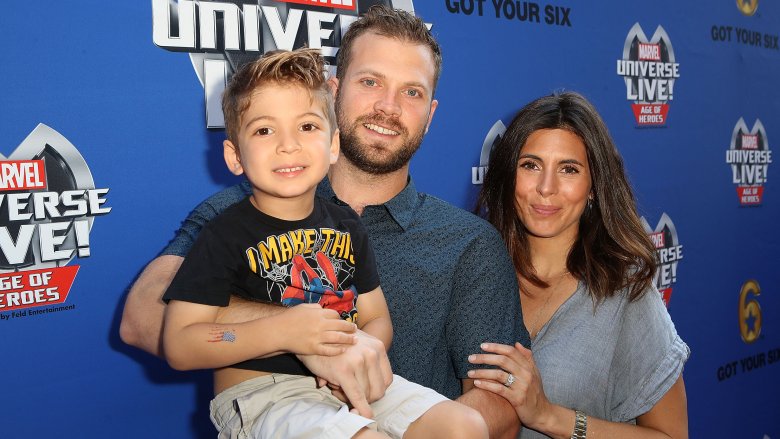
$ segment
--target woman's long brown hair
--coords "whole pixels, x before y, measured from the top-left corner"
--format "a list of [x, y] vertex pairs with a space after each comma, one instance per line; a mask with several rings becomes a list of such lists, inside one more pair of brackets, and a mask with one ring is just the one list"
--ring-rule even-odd
[[531, 133], [541, 129], [563, 129], [577, 135], [585, 144], [592, 180], [593, 200], [580, 219], [578, 236], [569, 253], [566, 264], [569, 272], [585, 284], [597, 302], [628, 287], [629, 300], [635, 300], [652, 286], [656, 265], [655, 250], [637, 214], [635, 199], [624, 169], [623, 161], [603, 121], [593, 106], [582, 96], [573, 92], [563, 92], [540, 98], [526, 105], [515, 117], [490, 155], [489, 165], [475, 211], [484, 217], [498, 229], [505, 241], [516, 269], [522, 278], [539, 287], [545, 288], [550, 286], [539, 278], [531, 262], [527, 231], [516, 212], [514, 191], [520, 152]]

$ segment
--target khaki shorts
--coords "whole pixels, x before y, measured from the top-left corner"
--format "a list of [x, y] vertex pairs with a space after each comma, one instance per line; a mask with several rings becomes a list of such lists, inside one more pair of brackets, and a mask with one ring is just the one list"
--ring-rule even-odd
[[371, 405], [376, 420], [369, 419], [350, 412], [347, 406], [331, 394], [327, 388], [318, 389], [314, 378], [294, 375], [273, 374], [251, 379], [229, 388], [217, 395], [210, 403], [211, 420], [219, 431], [219, 439], [252, 438], [349, 438], [365, 427], [375, 429], [395, 438], [401, 438], [408, 426], [433, 406], [448, 399], [434, 391], [395, 375], [383, 398]]

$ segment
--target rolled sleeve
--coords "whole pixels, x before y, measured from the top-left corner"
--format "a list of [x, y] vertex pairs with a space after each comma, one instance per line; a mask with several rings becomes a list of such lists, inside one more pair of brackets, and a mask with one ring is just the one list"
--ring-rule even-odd
[[467, 378], [467, 372], [471, 367], [467, 360], [468, 355], [481, 352], [480, 344], [484, 342], [492, 342], [512, 345], [519, 341], [523, 346], [530, 347], [530, 338], [523, 322], [516, 274], [500, 235], [492, 228], [485, 226], [483, 231], [473, 238], [459, 259], [455, 273], [453, 300], [450, 317], [446, 327], [451, 358], [459, 378]]

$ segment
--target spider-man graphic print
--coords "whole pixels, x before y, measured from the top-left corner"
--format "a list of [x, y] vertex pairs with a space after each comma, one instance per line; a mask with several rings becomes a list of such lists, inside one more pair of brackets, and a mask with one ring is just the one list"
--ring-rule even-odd
[[293, 257], [290, 275], [291, 284], [284, 289], [281, 302], [286, 306], [292, 306], [302, 303], [318, 303], [324, 308], [336, 310], [343, 319], [356, 322], [356, 306], [357, 292], [355, 287], [351, 286], [342, 290], [337, 287], [338, 281], [333, 265], [328, 257], [323, 252], [319, 251], [315, 254], [314, 262], [317, 264], [313, 268], [307, 259], [298, 254]]

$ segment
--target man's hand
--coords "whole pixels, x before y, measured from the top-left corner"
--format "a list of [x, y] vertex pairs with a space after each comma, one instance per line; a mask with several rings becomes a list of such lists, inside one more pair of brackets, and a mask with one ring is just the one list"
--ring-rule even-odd
[[310, 371], [320, 378], [320, 385], [325, 381], [332, 387], [337, 386], [334, 395], [339, 396], [338, 387], [348, 401], [358, 412], [361, 416], [372, 418], [373, 414], [369, 404], [381, 398], [384, 394], [386, 389], [392, 382], [392, 372], [384, 343], [361, 331], [357, 331], [357, 343], [348, 347], [344, 353], [334, 356], [298, 355], [298, 357]]
[[281, 316], [285, 321], [285, 350], [296, 354], [326, 356], [332, 356], [345, 353], [349, 347], [357, 342], [356, 328], [355, 324], [341, 319], [337, 311], [329, 309], [323, 309], [319, 304], [301, 304], [285, 310]]

